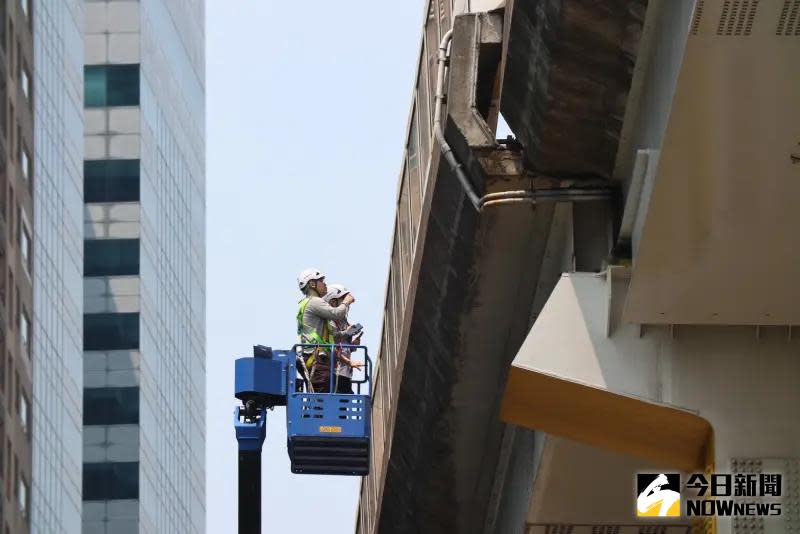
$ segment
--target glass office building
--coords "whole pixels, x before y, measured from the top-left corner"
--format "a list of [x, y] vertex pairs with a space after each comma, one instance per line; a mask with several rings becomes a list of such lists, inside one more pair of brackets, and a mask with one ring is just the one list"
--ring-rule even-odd
[[30, 531], [36, 533], [75, 533], [81, 530], [81, 398], [83, 386], [81, 340], [83, 211], [82, 193], [83, 125], [82, 106], [83, 68], [83, 8], [81, 0], [33, 0], [32, 7], [34, 54], [33, 85], [35, 154], [34, 158], [33, 321], [32, 351], [33, 369], [33, 456]]
[[205, 308], [204, 31], [203, 3], [160, 0], [122, 1], [85, 1], [85, 144], [84, 179], [85, 197], [84, 274], [84, 388], [83, 532], [175, 532], [198, 533], [205, 532]]

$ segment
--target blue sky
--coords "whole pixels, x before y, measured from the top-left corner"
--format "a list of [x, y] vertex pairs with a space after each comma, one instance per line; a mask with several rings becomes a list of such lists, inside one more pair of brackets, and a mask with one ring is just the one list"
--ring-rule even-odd
[[[397, 188], [423, 21], [423, 0], [380, 2], [367, 0], [294, 2], [286, 0], [212, 0], [207, 3], [207, 377], [207, 532], [233, 532], [237, 514], [236, 444], [232, 427], [234, 358], [250, 354], [253, 343], [288, 349], [293, 344], [298, 293], [295, 283], [297, 272], [310, 265], [324, 270], [330, 282], [344, 282], [358, 299], [351, 311], [351, 319], [365, 324], [364, 342], [376, 351], [378, 346]], [[285, 413], [279, 408], [270, 414], [263, 457], [263, 531], [353, 533], [360, 478], [291, 475], [286, 454]]]

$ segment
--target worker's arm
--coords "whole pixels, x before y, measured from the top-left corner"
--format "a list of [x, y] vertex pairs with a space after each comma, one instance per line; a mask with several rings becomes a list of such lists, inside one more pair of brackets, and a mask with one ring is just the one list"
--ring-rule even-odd
[[312, 297], [307, 304], [306, 310], [315, 315], [325, 320], [344, 320], [347, 316], [349, 308], [349, 304], [342, 303], [337, 307], [332, 307], [321, 298], [317, 297]]
[[342, 339], [346, 337], [346, 332], [350, 325], [348, 321], [344, 320], [345, 321], [331, 321], [329, 325], [330, 332], [338, 339]]
[[353, 362], [349, 357], [339, 354], [337, 357], [347, 365], [353, 368], [360, 368], [366, 365], [362, 362]]
[[341, 343], [346, 342], [350, 342], [349, 337], [346, 333], [347, 328], [346, 327], [342, 329], [336, 327], [336, 321], [331, 321], [329, 324], [330, 331], [336, 341]]

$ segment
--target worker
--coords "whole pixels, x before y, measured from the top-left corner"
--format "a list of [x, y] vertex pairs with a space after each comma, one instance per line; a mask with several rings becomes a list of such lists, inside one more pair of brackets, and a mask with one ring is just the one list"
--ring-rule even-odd
[[330, 321], [346, 319], [350, 304], [356, 302], [352, 294], [346, 295], [337, 307], [332, 307], [322, 298], [327, 292], [324, 274], [317, 269], [306, 269], [300, 273], [297, 280], [299, 288], [305, 297], [299, 302], [299, 309], [297, 315], [297, 331], [300, 344], [313, 344], [319, 346], [313, 347], [303, 347], [300, 355], [304, 364], [303, 375], [311, 384], [312, 392], [329, 392], [330, 370], [330, 348], [334, 342], [330, 329]]
[[[336, 350], [335, 357], [335, 393], [352, 394], [352, 370], [363, 367], [364, 363], [352, 361], [351, 356], [351, 349], [339, 346]], [[363, 331], [359, 331], [354, 337], [346, 333], [351, 325], [346, 317], [340, 320], [334, 319], [331, 326], [332, 333], [337, 344], [354, 345], [359, 345]], [[324, 298], [327, 303], [334, 308], [340, 305], [350, 293], [342, 284], [331, 284]]]

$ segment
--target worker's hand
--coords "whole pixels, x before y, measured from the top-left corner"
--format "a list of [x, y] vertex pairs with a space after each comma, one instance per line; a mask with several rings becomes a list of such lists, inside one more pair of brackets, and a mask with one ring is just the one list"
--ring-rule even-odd
[[349, 293], [344, 297], [343, 302], [345, 304], [351, 304], [355, 302], [355, 300], [351, 293]]
[[350, 364], [351, 367], [357, 369], [364, 367], [365, 363], [363, 362], [357, 362], [351, 361]]
[[351, 343], [354, 345], [359, 345], [361, 344], [361, 340], [362, 334], [359, 334], [358, 336], [352, 339]]

